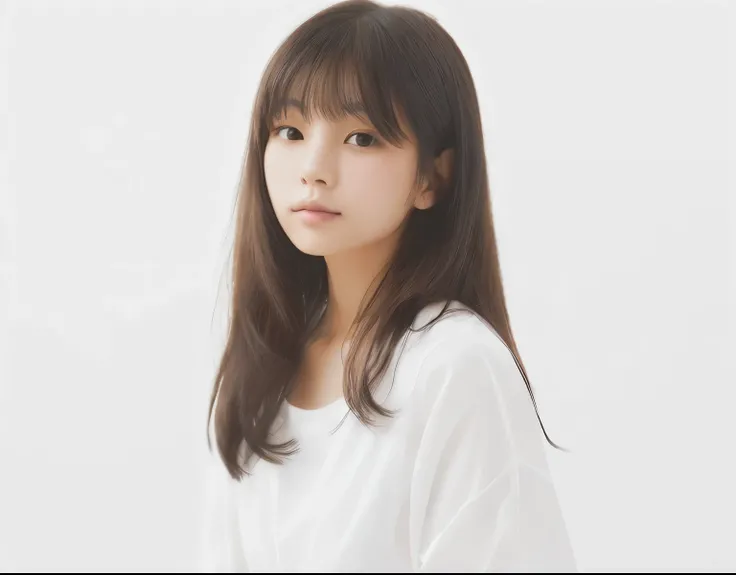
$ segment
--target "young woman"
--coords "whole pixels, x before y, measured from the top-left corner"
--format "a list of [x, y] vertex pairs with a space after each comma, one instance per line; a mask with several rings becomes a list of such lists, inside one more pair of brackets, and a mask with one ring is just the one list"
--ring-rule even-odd
[[437, 572], [576, 571], [575, 562], [546, 459], [536, 406], [510, 327], [494, 233], [479, 107], [469, 67], [455, 43], [433, 18], [413, 9], [349, 0], [314, 15], [290, 35], [269, 62], [256, 97], [238, 206], [231, 325], [209, 406], [220, 474], [208, 510], [205, 571]]

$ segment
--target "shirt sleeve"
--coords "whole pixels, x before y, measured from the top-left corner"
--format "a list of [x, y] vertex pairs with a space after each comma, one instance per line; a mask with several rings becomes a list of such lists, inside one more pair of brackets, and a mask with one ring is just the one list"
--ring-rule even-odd
[[204, 502], [204, 519], [200, 542], [199, 566], [198, 573], [240, 573], [249, 572], [240, 538], [240, 530], [238, 524], [236, 490], [239, 485], [228, 473], [218, 456], [211, 456], [206, 467]]
[[425, 360], [420, 370], [418, 383], [426, 406], [423, 429], [411, 482], [410, 511], [410, 538], [412, 565], [414, 572], [578, 572], [557, 497], [544, 454], [541, 431], [528, 391], [511, 353], [499, 338], [497, 342], [457, 341], [438, 346]]

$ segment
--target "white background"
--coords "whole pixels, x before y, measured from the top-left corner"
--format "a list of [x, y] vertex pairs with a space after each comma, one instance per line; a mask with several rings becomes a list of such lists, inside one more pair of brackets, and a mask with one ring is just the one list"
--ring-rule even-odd
[[[289, 32], [326, 2], [52, 1], [0, 1], [0, 571], [192, 570], [196, 561], [208, 399], [227, 315], [232, 210], [254, 93], [268, 57]], [[728, 187], [728, 10], [727, 2], [477, 1], [406, 1], [435, 15], [463, 49], [476, 80], [486, 133], [492, 198], [511, 318], [548, 432], [572, 453], [549, 454], [581, 571], [707, 571], [736, 569], [734, 375], [735, 212], [733, 182]]]

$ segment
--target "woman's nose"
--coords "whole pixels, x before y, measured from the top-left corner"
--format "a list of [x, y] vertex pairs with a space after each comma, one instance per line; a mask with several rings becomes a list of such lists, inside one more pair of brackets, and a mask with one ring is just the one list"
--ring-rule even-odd
[[314, 135], [305, 147], [305, 155], [301, 175], [301, 182], [305, 185], [316, 185], [331, 186], [335, 185], [336, 175], [336, 150], [331, 149], [326, 137]]

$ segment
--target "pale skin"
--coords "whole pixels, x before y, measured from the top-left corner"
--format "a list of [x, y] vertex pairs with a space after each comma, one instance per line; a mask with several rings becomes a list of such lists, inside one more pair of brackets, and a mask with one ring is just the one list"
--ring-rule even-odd
[[[296, 107], [290, 107], [275, 123], [265, 150], [264, 169], [268, 191], [279, 222], [294, 245], [304, 253], [324, 257], [327, 267], [329, 291], [326, 313], [318, 332], [306, 348], [293, 391], [288, 400], [292, 405], [306, 409], [316, 409], [341, 397], [343, 392], [343, 344], [349, 341], [349, 331], [362, 300], [396, 248], [403, 225], [410, 210], [431, 208], [436, 198], [436, 185], [448, 179], [452, 159], [451, 150], [445, 150], [435, 161], [435, 173], [418, 187], [414, 180], [418, 155], [414, 137], [396, 147], [383, 140], [370, 123], [352, 116], [334, 123], [315, 114], [308, 124]], [[291, 210], [299, 201], [317, 201], [330, 210], [341, 214], [326, 221], [314, 222]], [[402, 122], [402, 129], [409, 134], [407, 127]]]

